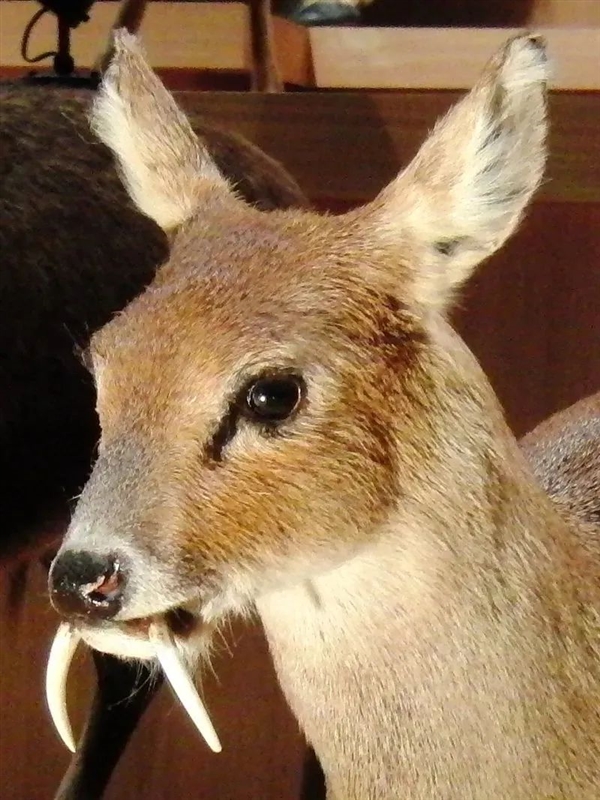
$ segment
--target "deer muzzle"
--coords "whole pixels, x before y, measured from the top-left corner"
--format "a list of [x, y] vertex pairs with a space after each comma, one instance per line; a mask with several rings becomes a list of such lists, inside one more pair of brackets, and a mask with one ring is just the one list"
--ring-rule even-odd
[[222, 748], [206, 707], [195, 685], [180, 637], [174, 630], [178, 616], [177, 611], [145, 620], [135, 620], [115, 626], [95, 628], [70, 621], [61, 622], [50, 650], [46, 674], [46, 698], [51, 717], [60, 737], [69, 750], [76, 752], [76, 744], [67, 709], [66, 688], [70, 667], [79, 644], [83, 641], [100, 650], [112, 651], [114, 642], [119, 642], [118, 648], [145, 660], [156, 659], [175, 694], [211, 750], [219, 753]]

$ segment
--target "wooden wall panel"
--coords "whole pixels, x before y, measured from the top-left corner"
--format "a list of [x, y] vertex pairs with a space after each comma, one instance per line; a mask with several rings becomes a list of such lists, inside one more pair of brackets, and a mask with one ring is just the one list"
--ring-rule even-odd
[[[441, 88], [464, 89], [473, 85], [490, 56], [511, 36], [521, 32], [522, 28], [361, 28], [350, 27], [334, 29], [323, 26], [311, 29], [310, 35], [316, 87], [354, 89], [437, 89]], [[534, 29], [544, 37], [553, 66], [551, 86], [564, 90], [600, 90], [600, 28], [547, 28], [538, 26]]]
[[[413, 156], [435, 122], [463, 93], [453, 91], [392, 91], [388, 92], [307, 92], [267, 95], [231, 92], [180, 92], [177, 97], [189, 114], [204, 116], [227, 128], [240, 132], [285, 164], [311, 197], [337, 206], [370, 200]], [[600, 202], [600, 93], [574, 93], [560, 92], [550, 96], [551, 126], [548, 169], [540, 194], [543, 200], [565, 202]]]
[[503, 249], [482, 266], [476, 278], [464, 293], [456, 319], [458, 328], [481, 362], [505, 408], [509, 420], [517, 435], [525, 433], [545, 417], [587, 395], [600, 390], [600, 204], [540, 203], [534, 205], [518, 233]]

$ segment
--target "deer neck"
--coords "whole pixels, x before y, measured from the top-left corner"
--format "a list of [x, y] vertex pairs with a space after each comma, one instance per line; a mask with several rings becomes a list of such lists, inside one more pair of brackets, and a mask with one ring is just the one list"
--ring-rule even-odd
[[[549, 502], [532, 481], [514, 443], [507, 437], [503, 453], [495, 452], [494, 468], [471, 482], [467, 507], [463, 487], [455, 486], [456, 495], [437, 506], [435, 498], [425, 511], [412, 507], [396, 508], [385, 527], [373, 534], [373, 542], [340, 567], [298, 586], [262, 597], [258, 605], [283, 690], [299, 722], [319, 756], [327, 778], [329, 798], [344, 800], [428, 800], [432, 797], [531, 800], [533, 784], [543, 797], [563, 797], [563, 785], [552, 769], [550, 760], [566, 748], [560, 734], [543, 729], [546, 724], [570, 729], [568, 703], [557, 688], [569, 665], [553, 651], [557, 626], [570, 626], [579, 599], [563, 566], [570, 533]], [[578, 733], [570, 731], [571, 745]]]

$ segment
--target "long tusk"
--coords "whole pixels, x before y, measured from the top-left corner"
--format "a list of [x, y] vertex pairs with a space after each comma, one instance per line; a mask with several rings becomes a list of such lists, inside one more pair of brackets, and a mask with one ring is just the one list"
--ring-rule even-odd
[[63, 622], [59, 627], [52, 644], [48, 660], [46, 675], [46, 696], [49, 710], [54, 724], [62, 740], [69, 750], [74, 753], [76, 749], [74, 737], [68, 715], [66, 696], [66, 688], [69, 669], [78, 645], [80, 638], [69, 623]]
[[218, 737], [206, 709], [190, 676], [185, 664], [178, 651], [170, 631], [166, 625], [153, 622], [149, 628], [149, 638], [155, 649], [155, 652], [164, 672], [176, 695], [210, 748], [214, 752], [221, 752], [222, 748]]

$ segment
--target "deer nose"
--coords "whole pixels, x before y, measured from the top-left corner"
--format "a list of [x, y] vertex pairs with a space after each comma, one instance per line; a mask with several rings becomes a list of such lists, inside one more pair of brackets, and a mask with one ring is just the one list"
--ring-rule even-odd
[[123, 593], [125, 578], [119, 559], [115, 556], [102, 556], [94, 553], [70, 550], [61, 554], [54, 560], [49, 576], [49, 588], [51, 601], [58, 612], [67, 617], [78, 616], [100, 619], [110, 619], [118, 613], [122, 606]]

